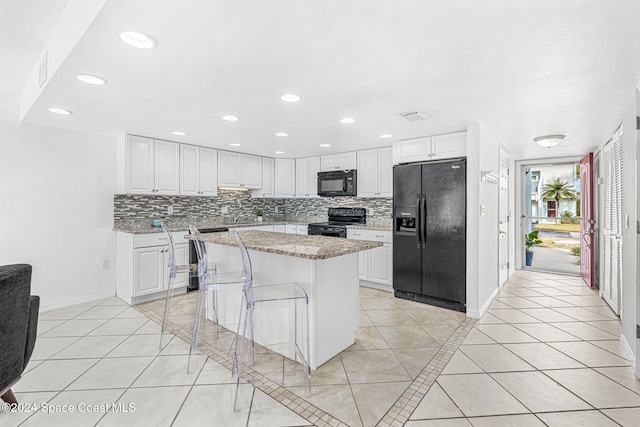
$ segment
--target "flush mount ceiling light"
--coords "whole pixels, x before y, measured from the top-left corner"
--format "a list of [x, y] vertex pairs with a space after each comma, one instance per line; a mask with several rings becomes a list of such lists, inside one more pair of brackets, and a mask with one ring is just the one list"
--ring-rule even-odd
[[286, 94], [281, 97], [281, 98], [283, 101], [291, 103], [300, 101], [300, 96], [293, 94]]
[[284, 151], [276, 151], [273, 153], [278, 154], [284, 154]]
[[119, 35], [121, 40], [125, 43], [133, 47], [141, 49], [151, 49], [157, 46], [157, 43], [155, 39], [149, 35], [143, 32], [135, 30], [123, 30]]
[[330, 144], [324, 143], [319, 145], [321, 146], [320, 147], [326, 148], [331, 146]]
[[175, 135], [180, 136], [185, 136], [189, 134], [187, 132], [179, 131], [173, 131], [175, 132], [171, 132]]
[[78, 73], [76, 76], [77, 79], [82, 82], [93, 85], [103, 85], [107, 83], [107, 81], [101, 77], [89, 74]]
[[352, 118], [347, 117], [340, 120], [341, 123], [348, 124], [354, 123], [356, 120]]
[[49, 111], [56, 114], [65, 115], [69, 115], [73, 113], [71, 111], [59, 108], [48, 108], [48, 112]]
[[284, 132], [278, 132], [274, 135], [281, 137], [284, 137], [288, 136], [288, 133]]
[[548, 135], [546, 136], [542, 136], [533, 138], [534, 142], [540, 146], [544, 148], [550, 148], [555, 146], [562, 142], [566, 135]]
[[222, 117], [223, 120], [228, 121], [234, 122], [239, 120], [239, 117], [231, 115], [226, 115]]
[[240, 147], [242, 145], [239, 143], [231, 143], [228, 145], [236, 147]]
[[394, 135], [388, 134], [382, 134], [381, 133], [380, 138], [385, 138], [383, 139], [390, 138]]

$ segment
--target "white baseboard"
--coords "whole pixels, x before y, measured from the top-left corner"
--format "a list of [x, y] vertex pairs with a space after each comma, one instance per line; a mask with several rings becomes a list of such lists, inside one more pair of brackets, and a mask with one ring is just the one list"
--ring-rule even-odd
[[621, 334], [619, 339], [627, 360], [629, 360], [632, 366], [632, 368], [635, 375], [636, 372], [636, 359], [632, 350], [624, 335], [622, 334]]
[[480, 319], [485, 312], [486, 312], [493, 301], [500, 291], [500, 287], [496, 287], [492, 294], [485, 303], [478, 311], [474, 310], [468, 310], [466, 314], [468, 318], [469, 317], [476, 319]]
[[115, 295], [115, 290], [110, 291], [99, 294], [67, 299], [60, 301], [53, 302], [40, 305], [40, 313], [56, 309], [93, 301], [114, 297]]

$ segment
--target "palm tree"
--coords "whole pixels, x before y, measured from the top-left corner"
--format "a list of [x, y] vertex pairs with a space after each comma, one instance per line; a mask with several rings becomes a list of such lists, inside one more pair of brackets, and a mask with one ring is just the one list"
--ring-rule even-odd
[[557, 177], [553, 182], [549, 184], [545, 184], [542, 189], [541, 198], [542, 196], [543, 201], [556, 200], [556, 208], [558, 211], [561, 200], [570, 200], [572, 201], [577, 199], [577, 194], [572, 186], [571, 186], [566, 182], [561, 182]]

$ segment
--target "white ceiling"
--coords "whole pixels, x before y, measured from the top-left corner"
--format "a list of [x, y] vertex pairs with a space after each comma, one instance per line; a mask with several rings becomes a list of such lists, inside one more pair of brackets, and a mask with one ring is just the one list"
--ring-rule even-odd
[[[276, 157], [296, 157], [390, 145], [391, 141], [459, 130], [474, 122], [491, 131], [516, 158], [578, 155], [597, 148], [620, 119], [620, 110], [640, 77], [640, 2], [636, 0], [585, 1], [441, 0], [318, 0], [240, 1], [110, 0], [43, 91], [24, 120], [28, 122], [106, 133], [130, 133], [227, 149], [230, 143], [241, 143], [240, 151]], [[118, 32], [129, 27], [145, 31], [158, 41], [158, 48], [147, 51], [134, 49], [119, 41]], [[556, 149], [540, 149], [531, 141], [534, 136], [562, 133], [568, 136]], [[74, 78], [79, 71], [105, 77], [110, 83], [99, 87], [85, 85]], [[411, 123], [397, 114], [416, 109], [430, 113], [432, 119]], [[294, 92], [303, 98], [295, 104], [281, 102], [280, 95]], [[70, 109], [72, 116], [55, 116], [46, 110], [53, 106]], [[14, 86], [20, 77], [0, 74], [1, 85]], [[223, 114], [235, 114], [242, 120], [231, 124], [220, 119]], [[27, 0], [34, 12], [50, 0]], [[338, 119], [348, 116], [357, 119], [353, 125], [341, 124]], [[19, 7], [18, 19], [36, 19]], [[186, 138], [170, 134], [174, 130], [188, 131]], [[379, 139], [381, 133], [394, 134], [391, 140]], [[7, 50], [4, 30], [0, 53]], [[275, 137], [277, 131], [289, 132], [289, 137]], [[331, 143], [331, 148], [319, 148], [320, 143]]]

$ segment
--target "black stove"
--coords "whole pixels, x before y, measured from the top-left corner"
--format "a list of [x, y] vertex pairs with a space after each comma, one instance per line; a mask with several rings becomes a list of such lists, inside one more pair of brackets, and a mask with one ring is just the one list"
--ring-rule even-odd
[[346, 228], [347, 225], [362, 224], [366, 223], [366, 208], [328, 208], [328, 222], [309, 224], [308, 227], [308, 235], [318, 235], [336, 237], [346, 238], [347, 233]]

